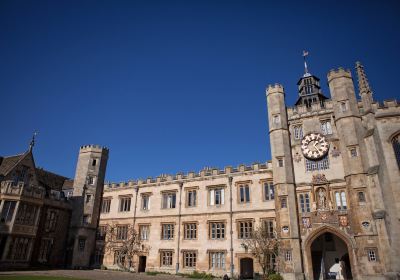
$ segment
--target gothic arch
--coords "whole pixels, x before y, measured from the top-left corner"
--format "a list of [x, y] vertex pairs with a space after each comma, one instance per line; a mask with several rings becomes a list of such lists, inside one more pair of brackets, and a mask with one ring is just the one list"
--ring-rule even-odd
[[395, 159], [397, 162], [399, 168], [400, 170], [400, 131], [397, 131], [389, 137], [389, 139], [391, 146], [393, 150], [393, 152]]
[[303, 255], [304, 265], [304, 271], [307, 276], [313, 275], [313, 269], [311, 261], [312, 257], [311, 251], [311, 247], [314, 241], [320, 236], [326, 233], [330, 233], [333, 234], [343, 241], [347, 246], [350, 262], [351, 267], [353, 272], [353, 279], [358, 279], [357, 262], [356, 256], [357, 246], [355, 240], [344, 232], [330, 225], [323, 225], [312, 232], [306, 237], [302, 244]]

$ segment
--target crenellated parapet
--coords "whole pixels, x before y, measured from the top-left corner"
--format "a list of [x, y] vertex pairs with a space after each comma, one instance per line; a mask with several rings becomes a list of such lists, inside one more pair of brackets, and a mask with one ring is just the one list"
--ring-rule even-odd
[[349, 69], [345, 69], [341, 67], [337, 68], [339, 69], [331, 69], [328, 73], [327, 75], [328, 83], [337, 78], [344, 78], [342, 77], [350, 78], [351, 80], [352, 76], [351, 72]]
[[308, 117], [317, 115], [321, 115], [334, 112], [333, 111], [333, 102], [330, 100], [326, 100], [323, 107], [320, 103], [314, 103], [309, 107], [308, 107], [304, 105], [299, 105], [292, 107], [288, 107], [287, 110], [288, 119], [293, 120], [299, 118]]
[[145, 179], [130, 180], [126, 182], [122, 182], [118, 183], [113, 182], [105, 183], [104, 188], [105, 192], [110, 189], [121, 188], [133, 188], [153, 184], [153, 185], [162, 184], [170, 184], [179, 182], [184, 181], [199, 180], [211, 178], [216, 176], [241, 175], [248, 173], [265, 172], [272, 172], [272, 164], [270, 161], [265, 163], [254, 163], [249, 165], [242, 164], [236, 167], [227, 166], [223, 169], [213, 168], [205, 168], [198, 172], [192, 172], [184, 173], [180, 172], [174, 175], [167, 174], [163, 174], [154, 178], [153, 177], [149, 177]]
[[278, 83], [273, 84], [275, 85], [271, 85], [271, 84], [267, 86], [266, 91], [266, 95], [268, 96], [269, 94], [280, 93], [284, 94], [284, 89], [283, 85], [282, 85]]

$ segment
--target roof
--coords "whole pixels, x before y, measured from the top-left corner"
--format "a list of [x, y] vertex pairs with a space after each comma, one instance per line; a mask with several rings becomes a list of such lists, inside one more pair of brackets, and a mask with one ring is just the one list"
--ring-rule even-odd
[[61, 191], [63, 187], [64, 183], [68, 178], [45, 170], [41, 168], [36, 168], [36, 173], [39, 184], [43, 186], [47, 189], [51, 189], [59, 191]]
[[22, 154], [13, 156], [5, 157], [0, 157], [0, 175], [5, 176], [18, 164], [18, 162], [22, 160], [26, 154], [27, 153]]
[[64, 190], [68, 189], [72, 189], [73, 187], [74, 180], [72, 179], [67, 179], [66, 181], [65, 179], [62, 189]]

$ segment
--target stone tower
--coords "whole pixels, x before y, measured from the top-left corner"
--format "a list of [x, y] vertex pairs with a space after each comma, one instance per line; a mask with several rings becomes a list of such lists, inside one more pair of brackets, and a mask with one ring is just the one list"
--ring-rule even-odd
[[[277, 231], [283, 242], [282, 246], [286, 254], [290, 254], [292, 259], [297, 260], [301, 260], [301, 254], [299, 229], [295, 188], [290, 139], [285, 101], [285, 95], [283, 86], [279, 84], [272, 85], [268, 86], [266, 93], [267, 99], [269, 126], [273, 172], [273, 182], [276, 194], [275, 198]], [[295, 261], [291, 267], [285, 267], [284, 271], [291, 275], [290, 279], [304, 279], [302, 265], [302, 261]], [[285, 231], [285, 235], [280, 233]]]
[[71, 199], [73, 204], [73, 210], [71, 224], [71, 228], [69, 236], [69, 254], [71, 267], [76, 268], [86, 268], [90, 266], [94, 253], [96, 232], [99, 220], [100, 211], [106, 168], [108, 157], [108, 149], [95, 145], [88, 145], [80, 148], [73, 188], [73, 195]]

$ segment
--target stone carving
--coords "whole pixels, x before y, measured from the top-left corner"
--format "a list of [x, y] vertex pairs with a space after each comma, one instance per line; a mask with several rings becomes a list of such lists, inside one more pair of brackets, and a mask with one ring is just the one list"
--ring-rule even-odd
[[297, 151], [294, 157], [294, 161], [298, 163], [299, 162], [302, 160], [302, 157]]
[[312, 184], [321, 184], [328, 183], [328, 180], [326, 178], [324, 174], [315, 174], [317, 175], [313, 175], [312, 180]]
[[311, 222], [309, 217], [303, 217], [302, 219], [302, 223], [304, 228], [307, 229], [311, 228]]
[[327, 203], [326, 192], [324, 188], [319, 188], [318, 193], [318, 208], [321, 209], [326, 209]]
[[339, 149], [336, 148], [336, 147], [333, 147], [332, 151], [331, 149], [331, 153], [332, 157], [337, 157], [341, 154], [339, 150]]
[[348, 225], [348, 217], [346, 215], [343, 215], [339, 216], [339, 223], [340, 227], [347, 227]]

